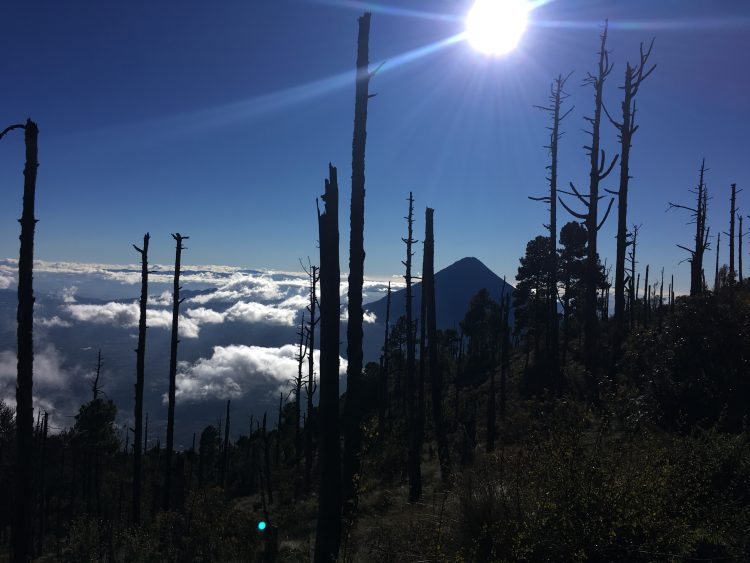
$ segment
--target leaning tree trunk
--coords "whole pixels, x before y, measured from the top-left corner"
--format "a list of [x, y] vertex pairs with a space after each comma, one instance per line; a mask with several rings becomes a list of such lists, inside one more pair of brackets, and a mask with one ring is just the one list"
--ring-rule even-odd
[[436, 309], [434, 263], [434, 236], [433, 221], [434, 209], [426, 208], [426, 235], [424, 244], [425, 264], [423, 275], [422, 292], [427, 295], [427, 308], [425, 321], [427, 325], [428, 355], [428, 362], [430, 373], [434, 430], [437, 443], [442, 482], [445, 486], [449, 483], [451, 474], [450, 451], [444, 422], [443, 401], [442, 393], [443, 389], [441, 367], [438, 357], [438, 342], [436, 320]]
[[315, 563], [334, 563], [338, 558], [341, 536], [341, 487], [339, 413], [339, 353], [340, 293], [338, 202], [337, 169], [329, 164], [329, 178], [325, 183], [325, 192], [322, 197], [325, 209], [323, 213], [318, 210], [320, 254], [320, 280], [321, 288], [320, 307], [319, 414], [318, 418], [320, 461], [320, 486], [314, 558]]
[[174, 421], [176, 382], [178, 335], [178, 329], [179, 307], [182, 302], [180, 298], [180, 287], [179, 283], [181, 255], [183, 248], [182, 241], [189, 238], [178, 233], [172, 235], [176, 242], [176, 252], [173, 291], [173, 311], [171, 337], [168, 401], [168, 410], [166, 444], [165, 455], [165, 474], [163, 498], [163, 508], [166, 512], [170, 509], [171, 503], [172, 457], [174, 446]]
[[344, 442], [342, 486], [344, 519], [350, 521], [356, 508], [360, 468], [361, 431], [360, 385], [363, 366], [363, 315], [362, 296], [365, 254], [364, 245], [365, 153], [367, 109], [369, 94], [369, 35], [371, 14], [367, 11], [359, 19], [354, 127], [352, 150], [352, 189], [350, 223], [350, 245], [348, 291], [347, 352], [347, 388], [344, 409]]
[[139, 307], [140, 310], [136, 368], [135, 402], [134, 417], [133, 469], [132, 509], [132, 523], [136, 526], [140, 525], [141, 519], [142, 460], [143, 416], [143, 401], [145, 374], [145, 365], [146, 325], [148, 290], [148, 251], [150, 236], [147, 232], [144, 236], [143, 247], [139, 248], [134, 245], [135, 250], [141, 254], [141, 291]]
[[407, 343], [406, 412], [408, 443], [407, 468], [409, 483], [409, 502], [416, 502], [422, 495], [420, 456], [418, 429], [418, 415], [416, 405], [415, 343], [415, 337], [413, 327], [412, 302], [412, 245], [418, 241], [412, 239], [413, 231], [413, 196], [410, 191], [407, 220], [408, 230], [406, 239], [402, 239], [406, 245], [406, 259], [403, 263], [406, 269], [404, 278], [406, 283], [406, 311]]
[[16, 420], [16, 477], [13, 525], [13, 562], [18, 563], [30, 561], [33, 553], [33, 483], [34, 468], [33, 455], [33, 309], [34, 305], [33, 286], [33, 264], [34, 234], [36, 221], [34, 214], [36, 181], [38, 164], [38, 127], [30, 118], [25, 125], [15, 125], [7, 128], [0, 134], [0, 138], [13, 129], [24, 129], [25, 155], [23, 207], [21, 220], [20, 253], [18, 268], [17, 353]]

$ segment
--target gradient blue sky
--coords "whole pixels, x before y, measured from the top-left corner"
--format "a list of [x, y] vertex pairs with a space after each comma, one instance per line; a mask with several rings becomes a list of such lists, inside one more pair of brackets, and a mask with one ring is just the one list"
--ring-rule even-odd
[[[362, 3], [272, 0], [206, 2], [136, 0], [125, 2], [7, 2], [2, 5], [0, 124], [10, 124], [31, 116], [40, 126], [37, 254], [38, 259], [131, 264], [139, 259], [130, 245], [152, 232], [152, 261], [169, 263], [174, 255], [170, 231], [191, 235], [182, 260], [189, 264], [226, 264], [298, 270], [298, 257], [317, 254], [315, 199], [322, 191], [328, 161], [339, 167], [341, 195], [342, 270], [346, 271], [356, 30]], [[402, 54], [441, 42], [461, 32], [469, 1], [383, 1], [380, 5], [442, 15], [419, 17], [373, 8], [370, 60], [388, 62], [371, 84], [366, 173], [366, 272], [373, 276], [400, 272], [406, 193], [414, 190], [421, 232], [424, 205], [435, 207], [438, 268], [470, 254], [512, 279], [527, 241], [542, 232], [547, 211], [526, 198], [545, 191], [547, 116], [532, 107], [545, 102], [552, 77], [575, 70], [568, 87], [575, 110], [566, 122], [561, 157], [561, 182], [586, 187], [587, 159], [583, 151], [583, 115], [591, 114], [592, 90], [579, 84], [593, 67], [601, 22], [610, 18], [613, 72], [605, 93], [610, 109], [617, 111], [625, 61], [637, 58], [639, 42], [656, 37], [653, 59], [659, 66], [639, 95], [639, 129], [632, 154], [631, 222], [643, 223], [640, 262], [676, 274], [678, 290], [687, 288], [689, 268], [675, 242], [689, 242], [691, 234], [685, 215], [665, 211], [668, 200], [690, 201], [687, 189], [695, 185], [701, 156], [708, 159], [712, 233], [727, 228], [729, 183], [750, 184], [750, 150], [746, 129], [750, 119], [750, 2], [740, 0], [553, 0], [534, 11], [532, 25], [517, 52], [501, 59], [486, 58], [461, 41], [404, 62]], [[22, 136], [17, 134], [0, 142], [0, 256], [16, 257], [22, 181]], [[615, 214], [601, 232], [602, 256], [613, 261]], [[611, 154], [617, 153], [616, 132], [606, 123], [602, 142]], [[750, 189], [738, 197], [741, 208], [750, 212]], [[604, 187], [615, 187], [616, 171]], [[705, 266], [712, 269], [713, 251]]]

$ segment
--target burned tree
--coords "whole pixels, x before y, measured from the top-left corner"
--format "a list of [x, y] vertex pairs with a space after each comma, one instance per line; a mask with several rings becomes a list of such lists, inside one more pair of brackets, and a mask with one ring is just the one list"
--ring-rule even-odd
[[637, 291], [635, 286], [636, 282], [636, 265], [637, 237], [640, 229], [640, 225], [633, 225], [632, 231], [630, 233], [630, 239], [627, 244], [630, 246], [630, 251], [628, 256], [630, 263], [630, 269], [628, 282], [629, 288], [629, 302], [628, 306], [629, 312], [629, 320], [631, 331], [635, 323], [635, 309], [637, 298]]
[[318, 322], [316, 316], [317, 294], [317, 284], [320, 277], [318, 266], [310, 266], [308, 273], [310, 280], [310, 303], [307, 308], [310, 315], [310, 319], [309, 326], [307, 331], [309, 352], [308, 357], [308, 380], [306, 388], [307, 408], [306, 424], [308, 428], [306, 432], [305, 453], [305, 491], [309, 493], [311, 489], [313, 458], [313, 437], [312, 428], [314, 428], [313, 407], [313, 399], [316, 388], [314, 377], [314, 361], [315, 327]]
[[720, 260], [720, 249], [721, 233], [718, 233], [717, 238], [716, 254], [715, 273], [714, 290], [714, 294], [718, 294], [720, 287], [720, 266], [719, 268]]
[[303, 375], [302, 370], [305, 357], [308, 352], [306, 343], [305, 320], [305, 316], [303, 311], [300, 322], [299, 341], [297, 358], [298, 366], [298, 372], [297, 376], [294, 380], [294, 387], [293, 392], [295, 396], [295, 403], [294, 407], [295, 419], [295, 466], [297, 466], [301, 458], [302, 452], [301, 419], [301, 395], [303, 383]]
[[731, 184], [730, 209], [730, 224], [729, 233], [725, 233], [729, 238], [729, 269], [727, 281], [729, 286], [733, 286], [737, 279], [735, 267], [735, 221], [737, 213], [736, 212], [736, 195], [743, 190], [736, 190], [736, 184]]
[[738, 212], [737, 217], [739, 222], [738, 243], [738, 276], [740, 287], [743, 283], [743, 271], [742, 258], [743, 236], [743, 217]]
[[348, 292], [347, 351], [347, 389], [344, 407], [344, 441], [342, 486], [344, 515], [346, 520], [350, 520], [357, 505], [358, 486], [360, 469], [361, 426], [360, 388], [363, 366], [363, 313], [362, 298], [365, 253], [364, 246], [365, 153], [367, 109], [371, 74], [369, 70], [369, 38], [371, 14], [367, 11], [359, 18], [354, 127], [352, 149], [352, 191], [350, 217], [350, 242]]
[[329, 164], [329, 178], [325, 182], [325, 192], [322, 198], [324, 205], [323, 214], [318, 207], [319, 240], [320, 246], [320, 371], [319, 414], [318, 419], [320, 459], [320, 482], [317, 525], [314, 553], [314, 563], [329, 563], [338, 560], [341, 535], [341, 494], [339, 410], [339, 349], [340, 299], [339, 288], [340, 280], [339, 257], [338, 194], [337, 169]]
[[438, 449], [438, 454], [443, 484], [447, 484], [450, 480], [451, 473], [450, 452], [444, 420], [442, 393], [443, 389], [441, 365], [438, 359], [438, 342], [436, 316], [435, 278], [434, 265], [434, 209], [426, 208], [426, 218], [424, 252], [425, 257], [424, 261], [422, 291], [427, 295], [426, 302], [426, 316], [423, 321], [427, 326], [427, 348], [431, 390], [434, 431]]
[[622, 345], [625, 333], [625, 275], [626, 249], [628, 245], [627, 217], [628, 194], [630, 175], [630, 154], [633, 137], [639, 127], [635, 124], [636, 110], [635, 99], [644, 80], [648, 78], [655, 69], [655, 64], [647, 69], [654, 42], [653, 40], [646, 51], [641, 43], [639, 62], [633, 66], [628, 62], [626, 66], [624, 86], [620, 87], [624, 90], [624, 98], [621, 105], [622, 111], [622, 121], [616, 121], [603, 106], [605, 113], [618, 132], [621, 148], [619, 189], [615, 192], [606, 190], [618, 197], [618, 214], [615, 277], [615, 301], [614, 324], [611, 368], [613, 373], [622, 351]]
[[668, 210], [675, 209], [684, 209], [691, 213], [691, 223], [695, 222], [696, 228], [693, 250], [678, 244], [677, 246], [690, 254], [691, 272], [691, 281], [690, 292], [691, 296], [702, 294], [705, 285], [704, 280], [703, 263], [704, 253], [709, 247], [708, 240], [710, 229], [706, 224], [707, 220], [707, 209], [708, 195], [707, 188], [704, 182], [706, 169], [705, 164], [705, 159], [702, 160], [699, 176], [698, 187], [690, 192], [696, 194], [696, 206], [693, 208], [669, 202]]
[[145, 374], [145, 364], [146, 326], [148, 290], [148, 251], [150, 236], [147, 232], [144, 237], [142, 248], [132, 245], [141, 256], [141, 291], [139, 307], [138, 344], [136, 350], [136, 372], [134, 422], [132, 513], [131, 520], [134, 525], [140, 525], [141, 507], [142, 452], [141, 445], [145, 450], [146, 442], [142, 443], [143, 431], [143, 401]]
[[180, 299], [180, 292], [181, 288], [179, 284], [180, 273], [181, 253], [184, 248], [182, 242], [190, 237], [177, 233], [172, 235], [176, 243], [176, 248], [173, 289], [173, 303], [171, 337], [170, 354], [167, 427], [165, 456], [165, 473], [163, 497], [163, 510], [168, 511], [171, 507], [172, 459], [174, 444], [174, 419], [176, 383], [178, 336], [179, 308], [184, 299]]
[[412, 246], [418, 241], [413, 238], [413, 209], [414, 199], [411, 191], [408, 199], [407, 230], [407, 238], [401, 238], [406, 246], [406, 260], [401, 262], [405, 267], [405, 273], [404, 277], [406, 285], [405, 295], [407, 338], [407, 363], [406, 384], [407, 390], [405, 403], [407, 407], [406, 418], [407, 423], [408, 445], [407, 468], [409, 483], [409, 502], [416, 502], [422, 495], [421, 474], [418, 427], [418, 412], [415, 408], [416, 394], [415, 351], [415, 335], [412, 308], [413, 295], [412, 288]]
[[18, 266], [17, 355], [16, 410], [16, 478], [12, 527], [13, 562], [29, 562], [33, 553], [33, 479], [34, 471], [33, 448], [33, 311], [34, 305], [33, 278], [34, 233], [37, 220], [34, 215], [36, 182], [38, 164], [38, 126], [28, 118], [26, 123], [11, 125], [0, 132], [0, 139], [15, 129], [24, 129], [25, 155], [23, 203], [21, 220], [20, 251]]
[[550, 132], [550, 144], [544, 147], [550, 151], [551, 163], [547, 167], [550, 173], [548, 178], [549, 184], [549, 195], [542, 197], [531, 197], [532, 200], [548, 203], [550, 207], [549, 237], [550, 245], [548, 264], [548, 302], [547, 341], [551, 382], [553, 387], [560, 391], [563, 387], [560, 379], [559, 350], [559, 326], [557, 306], [558, 300], [557, 282], [558, 278], [557, 247], [557, 211], [558, 151], [559, 141], [562, 136], [560, 129], [561, 122], [574, 110], [573, 106], [561, 115], [562, 104], [569, 96], [564, 90], [565, 84], [572, 72], [565, 77], [558, 75], [551, 85], [549, 100], [550, 106], [536, 106], [552, 116], [552, 126], [548, 128]]
[[586, 213], [577, 213], [565, 204], [561, 198], [559, 200], [568, 212], [579, 219], [585, 221], [587, 236], [587, 255], [584, 279], [584, 310], [585, 362], [588, 374], [589, 392], [593, 394], [598, 375], [599, 335], [599, 324], [597, 312], [597, 299], [599, 267], [597, 248], [597, 236], [611, 210], [614, 199], [611, 199], [602, 220], [598, 219], [598, 202], [604, 197], [599, 195], [599, 184], [610, 174], [618, 160], [617, 155], [607, 167], [605, 151], [600, 148], [600, 129], [602, 117], [604, 83], [614, 67], [609, 62], [609, 55], [606, 46], [609, 25], [605, 22], [599, 53], [598, 70], [596, 75], [588, 74], [584, 84], [593, 86], [595, 95], [594, 116], [584, 118], [591, 126], [591, 145], [583, 147], [588, 151], [590, 159], [589, 186], [589, 194], [584, 196], [570, 183], [572, 192], [561, 192], [575, 196], [584, 206]]
[[385, 429], [386, 417], [389, 417], [389, 340], [390, 318], [391, 294], [391, 284], [389, 281], [387, 290], [386, 307], [385, 332], [384, 341], [382, 349], [380, 383], [378, 425], [380, 437], [385, 435]]

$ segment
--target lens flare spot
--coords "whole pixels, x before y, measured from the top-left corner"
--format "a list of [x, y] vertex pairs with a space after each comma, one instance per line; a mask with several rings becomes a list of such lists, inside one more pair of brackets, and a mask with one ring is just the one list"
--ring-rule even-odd
[[496, 56], [506, 54], [514, 50], [519, 43], [528, 25], [528, 16], [531, 6], [526, 0], [476, 0], [466, 18], [466, 36], [469, 43], [476, 50], [486, 54]]

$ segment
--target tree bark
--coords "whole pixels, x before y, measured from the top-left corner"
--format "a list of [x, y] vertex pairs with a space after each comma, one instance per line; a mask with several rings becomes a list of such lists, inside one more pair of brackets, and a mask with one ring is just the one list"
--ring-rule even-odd
[[143, 248], [139, 248], [134, 245], [135, 250], [141, 254], [141, 292], [139, 306], [139, 319], [138, 342], [136, 350], [136, 372], [134, 424], [133, 464], [132, 514], [131, 519], [132, 523], [137, 526], [141, 524], [142, 468], [142, 445], [145, 450], [145, 442], [143, 442], [143, 400], [145, 376], [145, 360], [147, 303], [148, 295], [148, 251], [150, 235], [145, 233], [143, 243]]
[[34, 214], [36, 181], [38, 164], [38, 127], [30, 118], [24, 126], [18, 126], [24, 129], [25, 153], [23, 208], [21, 220], [20, 253], [18, 268], [17, 351], [16, 423], [16, 436], [17, 444], [15, 506], [13, 522], [13, 563], [24, 563], [31, 560], [33, 553], [33, 492], [34, 472], [33, 449], [33, 311], [35, 299], [33, 295], [33, 269], [35, 218]]
[[337, 169], [329, 164], [329, 178], [325, 183], [325, 192], [323, 196], [324, 212], [318, 211], [320, 254], [320, 281], [321, 287], [320, 318], [319, 435], [320, 463], [320, 484], [317, 527], [314, 554], [314, 563], [331, 563], [338, 559], [341, 536], [341, 488], [339, 410], [339, 353], [340, 297], [339, 290], [340, 280], [339, 257], [338, 196]]
[[[310, 429], [314, 428], [313, 401], [313, 397], [315, 392], [314, 367], [315, 326], [318, 322], [316, 318], [316, 310], [317, 296], [316, 289], [319, 278], [318, 268], [315, 266], [311, 266], [310, 276], [311, 280], [310, 297], [310, 303], [308, 310], [310, 313], [310, 319], [308, 335], [309, 339], [308, 370], [307, 399], [307, 424]], [[306, 435], [305, 456], [306, 460], [305, 471], [305, 491], [309, 493], [311, 489], [313, 458], [314, 454], [313, 449], [313, 436], [312, 431], [307, 431]]]
[[342, 486], [344, 518], [350, 522], [356, 509], [360, 468], [361, 428], [360, 385], [363, 366], [363, 318], [362, 295], [365, 256], [364, 245], [365, 154], [367, 110], [369, 95], [369, 35], [371, 14], [367, 11], [359, 18], [354, 125], [352, 149], [352, 191], [350, 217], [350, 244], [348, 290], [347, 353], [347, 388], [344, 406], [344, 444]]
[[181, 243], [189, 237], [177, 233], [172, 235], [176, 243], [176, 252], [173, 291], [173, 309], [170, 354], [167, 431], [164, 466], [165, 472], [163, 499], [163, 510], [168, 511], [171, 507], [172, 459], [174, 445], [174, 422], [176, 383], [178, 336], [179, 307], [182, 302], [180, 298], [180, 287], [179, 283], [180, 273], [181, 253], [184, 248]]

